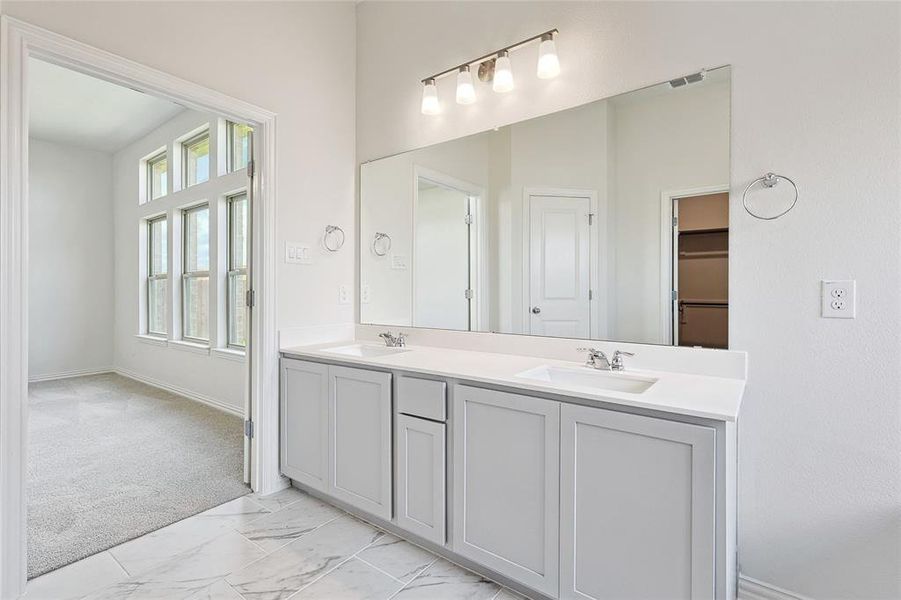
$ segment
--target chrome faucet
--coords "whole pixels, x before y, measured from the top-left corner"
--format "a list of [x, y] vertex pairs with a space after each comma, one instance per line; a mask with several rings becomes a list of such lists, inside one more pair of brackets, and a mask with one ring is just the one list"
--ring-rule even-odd
[[634, 356], [633, 353], [616, 350], [613, 355], [612, 360], [608, 360], [607, 356], [603, 351], [593, 348], [578, 348], [577, 351], [589, 353], [586, 365], [598, 370], [625, 371], [625, 365], [623, 357], [628, 356]]
[[387, 347], [404, 347], [405, 345], [406, 334], [399, 332], [396, 337], [389, 331], [379, 334], [379, 337], [385, 341]]
[[578, 348], [577, 351], [582, 352], [588, 352], [589, 354], [585, 364], [595, 369], [602, 370], [611, 370], [611, 364], [603, 351], [593, 348]]
[[613, 355], [613, 357], [610, 366], [610, 370], [615, 371], [621, 371], [625, 370], [625, 364], [623, 358], [625, 356], [631, 357], [634, 356], [634, 353], [619, 351], [621, 350], [616, 350]]

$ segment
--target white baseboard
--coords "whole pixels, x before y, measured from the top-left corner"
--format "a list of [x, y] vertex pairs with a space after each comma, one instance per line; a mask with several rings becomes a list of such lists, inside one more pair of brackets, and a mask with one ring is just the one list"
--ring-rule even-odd
[[738, 587], [738, 600], [812, 600], [806, 597], [744, 575], [740, 575]]
[[196, 401], [239, 417], [244, 417], [243, 410], [235, 408], [229, 405], [211, 397], [196, 393], [192, 391], [157, 380], [126, 369], [117, 368], [113, 371], [123, 376], [140, 382], [184, 397], [190, 400]]
[[74, 370], [54, 373], [44, 374], [29, 377], [29, 383], [41, 382], [61, 379], [73, 377], [85, 376], [102, 374], [115, 372], [115, 368], [111, 367], [84, 369]]

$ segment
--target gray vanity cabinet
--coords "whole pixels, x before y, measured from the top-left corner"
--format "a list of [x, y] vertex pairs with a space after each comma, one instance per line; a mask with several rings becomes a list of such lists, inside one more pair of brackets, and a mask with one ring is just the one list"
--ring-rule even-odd
[[457, 384], [454, 391], [453, 433], [454, 439], [454, 527], [453, 550], [458, 553], [553, 597], [558, 595], [559, 457], [559, 425], [560, 403], [549, 400]]
[[287, 476], [310, 487], [325, 492], [328, 486], [328, 444], [329, 392], [328, 365], [292, 359], [282, 359], [280, 382], [280, 433], [281, 439], [280, 448], [281, 470]]
[[377, 516], [390, 520], [392, 503], [392, 471], [391, 467], [392, 447], [391, 373], [387, 373], [339, 366], [329, 366], [328, 391], [329, 395], [328, 464], [328, 493], [342, 501]]
[[445, 424], [398, 413], [395, 424], [396, 446], [396, 521], [399, 526], [437, 544], [444, 545], [446, 540], [445, 449]]
[[444, 545], [446, 541], [446, 423], [447, 407], [446, 394], [447, 386], [444, 381], [401, 375], [396, 378], [395, 415], [395, 475], [396, 525], [437, 544]]
[[560, 598], [585, 600], [657, 598], [678, 599], [714, 598], [715, 592], [715, 429], [702, 426], [573, 405], [561, 405], [561, 540], [560, 557], [561, 573]]

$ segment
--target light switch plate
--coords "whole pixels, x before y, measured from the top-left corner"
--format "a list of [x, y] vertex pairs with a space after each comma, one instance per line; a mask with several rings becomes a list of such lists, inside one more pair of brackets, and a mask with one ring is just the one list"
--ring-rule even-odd
[[291, 264], [303, 264], [307, 265], [312, 264], [312, 254], [310, 245], [308, 244], [297, 242], [285, 242], [285, 262]]
[[856, 317], [856, 282], [852, 280], [822, 280], [821, 285], [821, 317], [826, 318], [839, 318], [852, 319]]
[[370, 303], [371, 297], [371, 289], [369, 284], [365, 284], [361, 286], [361, 303], [366, 304]]
[[406, 270], [407, 266], [407, 261], [406, 256], [394, 254], [391, 258], [391, 268], [397, 270]]

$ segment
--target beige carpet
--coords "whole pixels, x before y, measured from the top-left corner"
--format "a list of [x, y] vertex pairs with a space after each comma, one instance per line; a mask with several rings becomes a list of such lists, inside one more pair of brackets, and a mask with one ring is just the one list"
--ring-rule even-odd
[[249, 489], [243, 484], [243, 439], [241, 418], [118, 375], [106, 374], [31, 384], [29, 398], [28, 487], [28, 576], [34, 577], [248, 493]]

